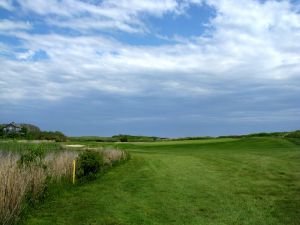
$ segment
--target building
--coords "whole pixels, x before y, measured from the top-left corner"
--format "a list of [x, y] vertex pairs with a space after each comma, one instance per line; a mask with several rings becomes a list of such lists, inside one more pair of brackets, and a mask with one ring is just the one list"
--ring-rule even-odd
[[3, 128], [3, 132], [7, 134], [10, 133], [20, 133], [21, 131], [21, 126], [15, 123], [16, 122], [11, 122], [13, 123], [8, 124]]

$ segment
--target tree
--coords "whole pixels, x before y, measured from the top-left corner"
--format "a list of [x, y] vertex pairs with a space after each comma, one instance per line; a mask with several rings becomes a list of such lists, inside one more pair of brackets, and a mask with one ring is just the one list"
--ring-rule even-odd
[[22, 126], [21, 128], [21, 132], [20, 130], [22, 137], [26, 137], [28, 132], [27, 128]]
[[128, 139], [126, 135], [122, 135], [121, 137], [120, 135], [120, 141], [123, 142], [128, 142]]

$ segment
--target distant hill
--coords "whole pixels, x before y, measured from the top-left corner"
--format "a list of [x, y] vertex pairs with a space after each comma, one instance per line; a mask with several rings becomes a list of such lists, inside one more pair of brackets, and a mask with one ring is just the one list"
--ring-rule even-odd
[[220, 136], [220, 138], [227, 137], [243, 138], [244, 137], [277, 137], [294, 138], [300, 138], [300, 130], [295, 130], [297, 131], [281, 132], [265, 132], [255, 133], [243, 135], [234, 135], [224, 136]]
[[277, 137], [293, 139], [299, 139], [300, 137], [300, 130], [296, 130], [298, 131], [282, 132], [264, 132], [256, 133], [241, 135], [230, 135], [214, 137], [208, 136], [197, 136], [191, 137], [169, 138], [165, 138], [153, 136], [143, 136], [129, 135], [123, 134], [115, 135], [111, 137], [89, 136], [68, 137], [69, 142], [70, 141], [80, 141], [103, 142], [151, 142], [168, 140], [169, 141], [192, 140], [214, 139], [223, 138], [235, 138], [258, 137]]
[[151, 142], [156, 141], [163, 140], [166, 138], [162, 138], [153, 136], [136, 136], [132, 135], [118, 134], [120, 135], [115, 135], [111, 137], [90, 136], [69, 137], [68, 136], [68, 140], [73, 141], [78, 141], [105, 142], [147, 142]]
[[154, 136], [138, 136], [132, 135], [121, 134], [117, 135], [111, 137], [118, 140], [118, 141], [125, 142], [148, 142], [157, 141], [165, 139], [165, 138], [158, 137]]

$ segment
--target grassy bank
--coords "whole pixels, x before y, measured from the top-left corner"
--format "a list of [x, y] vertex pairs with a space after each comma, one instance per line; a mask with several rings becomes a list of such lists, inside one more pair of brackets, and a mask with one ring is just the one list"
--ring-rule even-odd
[[246, 138], [237, 140], [233, 139], [173, 142], [124, 144], [120, 143], [117, 147], [127, 149], [132, 153], [132, 159], [127, 163], [119, 166], [105, 174], [101, 175], [98, 179], [81, 187], [64, 192], [59, 197], [45, 203], [40, 209], [30, 212], [27, 219], [23, 224], [115, 224], [123, 225], [160, 224], [189, 224], [194, 225], [221, 224], [269, 224], [300, 224], [300, 150], [299, 146], [287, 140], [279, 138]]
[[50, 189], [62, 190], [71, 183], [73, 171], [73, 160], [77, 161], [76, 176], [80, 182], [84, 182], [88, 181], [99, 171], [111, 166], [116, 163], [124, 160], [128, 158], [128, 154], [123, 151], [112, 149], [107, 150], [103, 149], [91, 149], [87, 150], [84, 148], [68, 150], [65, 146], [55, 143], [32, 143], [12, 141], [0, 142], [0, 224], [3, 225], [15, 224], [19, 219], [23, 212], [39, 204], [48, 196], [56, 191]]

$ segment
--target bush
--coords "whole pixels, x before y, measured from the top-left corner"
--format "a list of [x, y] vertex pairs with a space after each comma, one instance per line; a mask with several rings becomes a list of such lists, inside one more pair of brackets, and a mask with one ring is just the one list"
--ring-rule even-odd
[[120, 141], [123, 142], [128, 142], [128, 140], [127, 136], [123, 135], [121, 136], [120, 137]]
[[39, 132], [28, 132], [26, 136], [26, 139], [31, 140], [52, 140], [58, 142], [63, 142], [67, 140], [67, 138], [62, 132], [56, 131], [55, 132], [49, 131], [43, 131]]
[[290, 138], [300, 138], [300, 130], [299, 130], [292, 132], [288, 133], [285, 137]]
[[77, 162], [77, 168], [76, 172], [77, 176], [79, 179], [84, 178], [89, 178], [87, 179], [95, 178], [95, 174], [99, 172], [101, 170], [101, 166], [103, 166], [103, 156], [99, 152], [88, 150], [86, 150], [79, 155]]
[[34, 145], [34, 147], [28, 151], [22, 152], [21, 155], [19, 162], [20, 165], [29, 166], [32, 164], [36, 165], [40, 165], [41, 167], [41, 162], [45, 154], [45, 149], [41, 146], [43, 145]]

